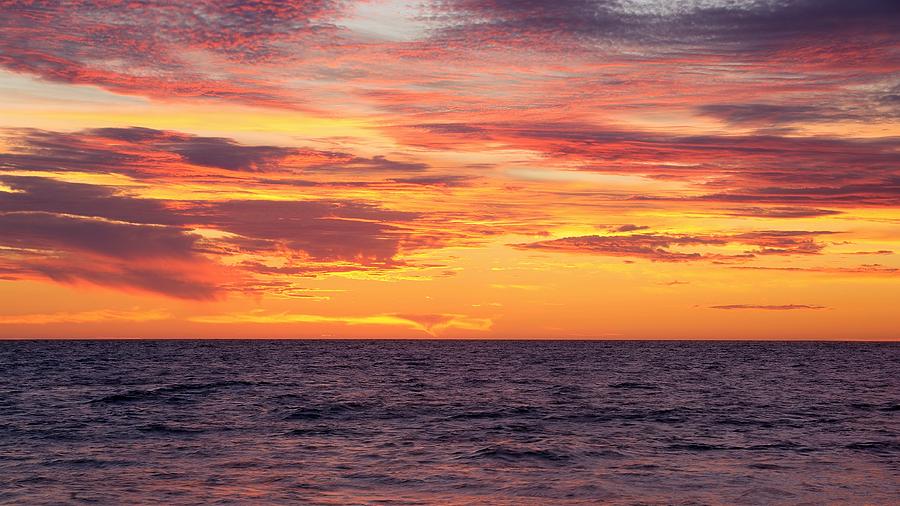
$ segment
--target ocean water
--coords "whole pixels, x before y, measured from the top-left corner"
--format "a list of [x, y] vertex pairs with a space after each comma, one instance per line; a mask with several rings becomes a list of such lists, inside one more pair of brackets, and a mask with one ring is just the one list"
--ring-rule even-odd
[[669, 504], [900, 504], [900, 344], [881, 343], [352, 341], [0, 341], [0, 504], [17, 504]]

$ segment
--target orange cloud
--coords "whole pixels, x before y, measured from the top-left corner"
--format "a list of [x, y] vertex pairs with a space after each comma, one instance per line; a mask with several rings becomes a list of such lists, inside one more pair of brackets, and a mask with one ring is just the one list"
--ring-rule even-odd
[[284, 313], [267, 313], [260, 311], [254, 312], [190, 317], [190, 321], [199, 323], [218, 324], [248, 323], [257, 324], [319, 323], [349, 325], [382, 325], [403, 327], [421, 331], [433, 336], [438, 336], [441, 331], [448, 329], [457, 329], [483, 331], [489, 330], [492, 325], [492, 320], [484, 318], [474, 318], [457, 314], [383, 314], [359, 316], [331, 316], [312, 314]]
[[145, 322], [172, 318], [168, 312], [160, 310], [153, 310], [147, 311], [138, 309], [126, 311], [104, 309], [98, 310], [75, 312], [39, 313], [8, 315], [0, 315], [0, 325], [36, 325], [65, 323], [70, 324], [116, 322]]

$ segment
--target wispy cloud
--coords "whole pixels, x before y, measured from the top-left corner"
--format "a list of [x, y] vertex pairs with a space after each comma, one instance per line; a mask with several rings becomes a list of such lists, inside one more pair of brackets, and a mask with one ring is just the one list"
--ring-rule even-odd
[[[819, 254], [825, 245], [816, 241], [816, 236], [834, 233], [829, 231], [756, 231], [735, 234], [685, 235], [679, 234], [647, 233], [620, 235], [600, 235], [569, 237], [529, 243], [514, 244], [516, 248], [602, 255], [634, 257], [663, 262], [718, 261], [735, 261], [746, 260], [762, 255], [808, 255]], [[732, 244], [753, 246], [738, 253], [721, 249]], [[686, 247], [703, 248], [711, 251], [686, 251], [673, 249]]]
[[220, 324], [246, 323], [259, 324], [318, 323], [349, 325], [380, 325], [401, 327], [421, 331], [429, 335], [436, 336], [446, 329], [453, 329], [483, 331], [489, 330], [492, 325], [492, 320], [485, 318], [476, 318], [458, 314], [384, 314], [353, 316], [334, 316], [315, 314], [289, 313], [284, 312], [276, 313], [269, 313], [260, 311], [245, 313], [236, 313], [191, 317], [190, 321], [199, 323]]
[[37, 325], [65, 323], [71, 324], [114, 322], [144, 322], [168, 319], [172, 317], [166, 310], [116, 310], [104, 309], [75, 312], [36, 313], [4, 315], [0, 315], [0, 325]]
[[710, 306], [711, 309], [730, 310], [758, 310], [775, 311], [798, 310], [816, 310], [827, 309], [826, 306], [802, 304], [769, 305], [740, 304], [732, 304], [728, 305], [722, 305]]

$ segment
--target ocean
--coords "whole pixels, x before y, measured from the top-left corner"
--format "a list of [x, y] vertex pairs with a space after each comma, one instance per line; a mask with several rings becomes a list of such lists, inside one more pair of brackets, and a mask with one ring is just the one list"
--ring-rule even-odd
[[470, 341], [172, 341], [0, 341], [0, 504], [16, 504], [530, 504], [900, 504], [900, 343], [754, 342]]

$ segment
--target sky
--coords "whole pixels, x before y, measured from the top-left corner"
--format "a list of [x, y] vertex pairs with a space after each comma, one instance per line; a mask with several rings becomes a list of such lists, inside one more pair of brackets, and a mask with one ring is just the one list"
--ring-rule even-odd
[[302, 1], [0, 0], [0, 338], [545, 338], [572, 339], [900, 339], [900, 2], [872, 0], [564, 0]]

